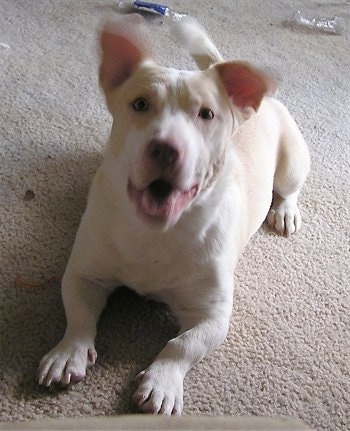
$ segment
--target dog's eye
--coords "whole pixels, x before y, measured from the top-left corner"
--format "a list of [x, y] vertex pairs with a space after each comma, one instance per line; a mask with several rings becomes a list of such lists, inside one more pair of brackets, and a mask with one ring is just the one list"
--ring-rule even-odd
[[208, 108], [204, 107], [200, 109], [198, 116], [203, 119], [206, 120], [210, 120], [214, 118], [214, 114], [212, 110]]
[[142, 98], [137, 98], [132, 104], [133, 109], [138, 112], [143, 112], [148, 110], [149, 109], [149, 105], [147, 100], [146, 99], [141, 97]]

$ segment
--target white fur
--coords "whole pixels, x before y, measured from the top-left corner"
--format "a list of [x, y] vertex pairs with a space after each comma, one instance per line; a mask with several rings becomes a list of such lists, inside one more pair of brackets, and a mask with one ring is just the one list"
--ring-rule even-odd
[[[113, 91], [105, 90], [109, 108], [115, 119], [104, 161], [93, 181], [86, 211], [82, 219], [62, 283], [62, 293], [67, 320], [67, 329], [61, 342], [41, 360], [38, 375], [39, 383], [48, 386], [53, 383], [67, 384], [85, 377], [86, 369], [96, 361], [95, 345], [96, 323], [110, 293], [118, 285], [127, 285], [142, 295], [151, 295], [169, 304], [181, 327], [179, 335], [170, 341], [148, 368], [139, 375], [140, 386], [133, 397], [143, 411], [152, 413], [181, 414], [183, 401], [183, 379], [189, 369], [223, 342], [227, 334], [232, 308], [234, 267], [246, 243], [264, 220], [270, 208], [273, 189], [276, 196], [268, 221], [281, 233], [292, 233], [300, 228], [300, 215], [297, 205], [297, 196], [309, 169], [308, 151], [297, 127], [287, 111], [278, 101], [265, 97], [257, 113], [247, 112], [231, 105], [215, 66], [201, 72], [186, 72], [163, 68], [148, 60], [135, 69], [128, 80]], [[177, 213], [162, 220], [146, 220], [136, 208], [127, 191], [130, 180], [139, 191], [160, 176], [168, 177], [181, 193], [198, 186], [198, 194]], [[148, 149], [154, 140], [169, 143], [176, 151], [179, 161], [175, 168], [159, 166], [150, 159]], [[198, 41], [202, 41], [204, 46], [201, 58], [207, 53], [207, 66], [219, 59], [215, 48], [200, 29], [193, 27], [198, 54]], [[151, 108], [145, 113], [134, 112], [130, 107], [130, 99], [140, 96], [147, 97]], [[197, 116], [202, 106], [209, 106], [215, 114], [214, 120], [203, 120]], [[187, 24], [186, 33], [191, 32]]]
[[217, 48], [209, 38], [202, 27], [192, 19], [190, 19], [183, 21], [177, 21], [173, 22], [173, 30], [182, 44], [196, 61], [200, 69], [206, 69], [211, 65], [218, 62], [222, 62], [223, 58]]

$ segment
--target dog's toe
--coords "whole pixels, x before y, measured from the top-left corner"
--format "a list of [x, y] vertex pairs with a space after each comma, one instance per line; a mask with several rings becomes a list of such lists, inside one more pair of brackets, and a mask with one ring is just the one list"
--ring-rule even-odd
[[165, 370], [159, 367], [151, 365], [149, 369], [139, 375], [141, 379], [140, 385], [133, 397], [134, 400], [139, 406], [144, 413], [174, 415], [180, 415], [182, 410], [183, 402], [183, 380], [182, 376], [174, 371], [174, 369]]
[[[169, 398], [170, 397], [165, 397], [163, 400], [161, 408], [159, 412], [159, 413], [170, 416], [171, 415], [175, 415], [177, 410], [177, 407], [175, 407], [176, 401], [173, 397]], [[177, 414], [181, 414], [181, 410], [180, 408], [180, 413]]]
[[296, 232], [300, 229], [301, 225], [301, 217], [299, 209], [296, 204], [284, 201], [275, 207], [273, 206], [270, 210], [267, 217], [267, 221], [270, 227], [274, 228], [279, 234], [288, 236]]
[[54, 383], [66, 386], [72, 383], [76, 383], [84, 379], [86, 374], [86, 368], [94, 363], [97, 355], [95, 349], [91, 346], [87, 347], [83, 345], [76, 344], [70, 345], [63, 342], [60, 342], [55, 348], [42, 358], [39, 366], [37, 378], [40, 385], [49, 386]]

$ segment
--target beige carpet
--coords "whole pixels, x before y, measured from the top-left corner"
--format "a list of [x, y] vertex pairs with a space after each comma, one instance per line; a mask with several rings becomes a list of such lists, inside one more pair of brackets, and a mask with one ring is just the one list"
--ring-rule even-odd
[[[210, 2], [178, 0], [170, 3], [179, 11], [186, 11], [203, 23], [227, 59], [245, 58], [274, 71], [281, 79], [280, 99], [288, 106], [299, 124], [310, 147], [313, 168], [301, 199], [304, 224], [300, 233], [289, 239], [281, 238], [262, 228], [250, 244], [237, 270], [234, 312], [230, 332], [225, 344], [191, 371], [185, 380], [185, 415], [287, 415], [299, 418], [318, 430], [350, 430], [350, 339], [349, 298], [350, 260], [350, 133], [349, 129], [350, 71], [349, 35], [331, 36], [288, 27], [283, 23], [297, 8], [319, 16], [336, 14], [343, 17], [350, 29], [350, 1], [263, 1], [231, 0]], [[134, 376], [147, 365], [168, 339], [176, 333], [176, 325], [165, 308], [152, 302], [147, 303], [125, 289], [113, 295], [101, 320], [97, 341], [98, 360], [85, 381], [68, 390], [44, 390], [35, 384], [37, 362], [62, 336], [65, 323], [58, 282], [52, 282], [45, 287], [33, 289], [16, 286], [15, 277], [19, 273], [29, 281], [39, 283], [55, 275], [62, 275], [84, 206], [91, 177], [100, 161], [110, 122], [97, 82], [97, 30], [102, 17], [115, 15], [114, 0], [34, 0], [0, 0], [0, 113], [1, 191], [0, 236], [1, 240], [0, 333], [1, 337], [0, 390], [0, 421], [25, 420], [39, 418], [122, 414], [136, 412], [130, 397], [136, 387]], [[149, 17], [159, 60], [166, 65], [188, 68], [194, 66], [189, 57], [176, 46], [162, 17]]]

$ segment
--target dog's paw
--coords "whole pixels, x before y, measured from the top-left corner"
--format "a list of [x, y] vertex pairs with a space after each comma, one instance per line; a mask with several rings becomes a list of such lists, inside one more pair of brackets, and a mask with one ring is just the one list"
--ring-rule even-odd
[[49, 387], [51, 384], [56, 383], [65, 386], [69, 385], [71, 383], [77, 383], [85, 378], [86, 373], [86, 369], [94, 364], [97, 356], [96, 351], [92, 343], [91, 345], [82, 344], [76, 341], [73, 343], [68, 343], [63, 340], [46, 355], [42, 359], [40, 363], [37, 376], [39, 384]]
[[277, 205], [273, 205], [269, 212], [267, 217], [267, 221], [268, 225], [276, 230], [279, 234], [288, 236], [296, 232], [300, 229], [301, 225], [301, 217], [299, 209], [295, 202], [289, 202], [288, 200], [284, 200]]
[[180, 415], [183, 407], [183, 376], [176, 365], [158, 364], [154, 363], [149, 368], [138, 375], [140, 381], [140, 385], [133, 397], [134, 401], [138, 404], [142, 411], [146, 413], [172, 415]]

